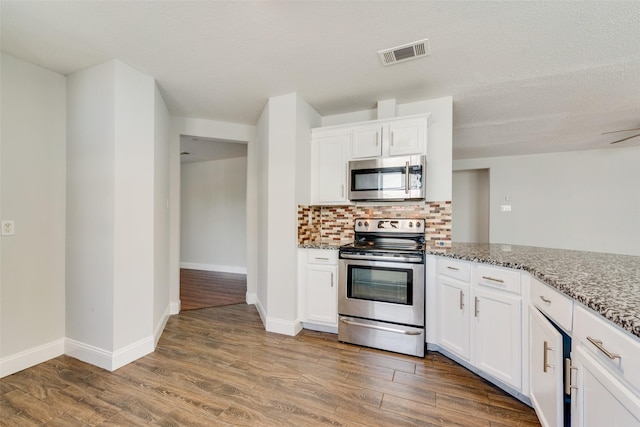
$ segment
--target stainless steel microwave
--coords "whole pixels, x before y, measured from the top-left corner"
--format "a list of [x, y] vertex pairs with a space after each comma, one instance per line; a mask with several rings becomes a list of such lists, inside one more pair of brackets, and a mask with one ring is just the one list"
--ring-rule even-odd
[[425, 200], [426, 157], [422, 155], [416, 156], [396, 157], [378, 159], [356, 160], [349, 161], [348, 178], [349, 200], [354, 201], [392, 201]]

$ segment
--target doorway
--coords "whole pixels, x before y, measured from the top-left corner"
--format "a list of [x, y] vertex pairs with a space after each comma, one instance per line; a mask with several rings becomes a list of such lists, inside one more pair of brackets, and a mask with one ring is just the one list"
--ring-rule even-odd
[[181, 162], [180, 167], [180, 288], [181, 310], [187, 310], [242, 303], [246, 301], [247, 284], [246, 279], [246, 200], [247, 178], [247, 143], [198, 136], [180, 135]]
[[489, 169], [475, 169], [471, 170], [461, 170], [453, 172], [452, 203], [452, 242], [489, 243], [490, 235], [490, 218], [489, 214], [490, 188], [490, 180]]

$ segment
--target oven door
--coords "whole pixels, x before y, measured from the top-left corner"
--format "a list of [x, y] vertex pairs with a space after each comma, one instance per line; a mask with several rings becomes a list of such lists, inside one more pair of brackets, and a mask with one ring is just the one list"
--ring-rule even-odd
[[424, 263], [387, 262], [368, 260], [340, 259], [339, 268], [339, 291], [338, 304], [339, 314], [367, 319], [403, 324], [424, 327]]

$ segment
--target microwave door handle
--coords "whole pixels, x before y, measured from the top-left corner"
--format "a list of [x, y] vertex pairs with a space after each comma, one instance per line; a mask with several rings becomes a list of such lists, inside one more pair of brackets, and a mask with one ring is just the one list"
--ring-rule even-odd
[[407, 160], [405, 167], [405, 193], [408, 194], [409, 192], [409, 181], [410, 183], [409, 174], [409, 170], [410, 164]]

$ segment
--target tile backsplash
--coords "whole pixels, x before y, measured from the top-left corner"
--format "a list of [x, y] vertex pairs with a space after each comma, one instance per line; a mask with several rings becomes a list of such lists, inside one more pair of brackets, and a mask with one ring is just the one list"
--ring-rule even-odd
[[422, 204], [414, 205], [379, 206], [360, 205], [338, 206], [315, 206], [299, 205], [297, 214], [298, 222], [298, 245], [307, 244], [317, 242], [342, 244], [351, 242], [354, 237], [353, 225], [356, 218], [420, 218], [425, 220], [425, 237], [431, 246], [450, 247], [451, 241], [451, 201], [442, 202], [426, 202]]

